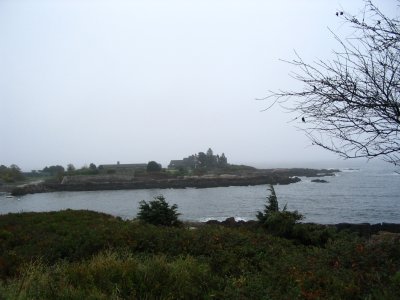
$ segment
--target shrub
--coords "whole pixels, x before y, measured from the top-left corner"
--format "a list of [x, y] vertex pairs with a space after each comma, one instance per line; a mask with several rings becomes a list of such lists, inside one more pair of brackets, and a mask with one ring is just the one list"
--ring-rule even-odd
[[291, 237], [299, 242], [304, 245], [310, 245], [323, 247], [328, 241], [334, 239], [338, 234], [336, 228], [317, 224], [295, 224], [292, 230]]
[[139, 212], [137, 216], [139, 220], [155, 225], [172, 226], [178, 226], [182, 224], [178, 219], [179, 214], [177, 211], [178, 206], [175, 204], [170, 207], [166, 201], [163, 195], [160, 195], [156, 197], [155, 196], [154, 200], [147, 202], [143, 200], [140, 203]]
[[257, 215], [257, 219], [273, 234], [278, 236], [289, 237], [291, 235], [293, 228], [297, 221], [303, 219], [302, 215], [296, 211], [291, 212], [287, 210], [286, 204], [280, 212], [276, 194], [274, 189], [272, 185], [269, 186], [270, 194], [267, 199], [269, 203], [265, 207], [263, 212], [258, 211]]
[[160, 172], [162, 168], [161, 164], [158, 163], [154, 161], [150, 161], [149, 163], [148, 161], [147, 167], [148, 168], [146, 168], [148, 172]]

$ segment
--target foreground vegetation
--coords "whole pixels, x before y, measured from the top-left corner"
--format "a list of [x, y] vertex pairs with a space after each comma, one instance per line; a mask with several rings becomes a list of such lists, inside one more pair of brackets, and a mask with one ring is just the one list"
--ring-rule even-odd
[[327, 231], [323, 227], [300, 224], [295, 225], [294, 234], [288, 239], [272, 235], [263, 227], [255, 224], [233, 228], [207, 225], [192, 227], [161, 227], [135, 221], [126, 221], [102, 213], [66, 210], [58, 212], [9, 214], [0, 216], [0, 298], [13, 299], [243, 299], [400, 299], [400, 242], [390, 238], [385, 239], [365, 240], [350, 233]]

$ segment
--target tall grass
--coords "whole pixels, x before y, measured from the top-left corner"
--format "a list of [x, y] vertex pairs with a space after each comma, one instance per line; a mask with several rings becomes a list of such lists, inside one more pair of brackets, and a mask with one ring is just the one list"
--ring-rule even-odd
[[88, 260], [72, 263], [60, 262], [52, 266], [47, 266], [41, 262], [30, 263], [24, 267], [20, 277], [11, 281], [1, 289], [4, 297], [8, 299], [133, 299], [137, 298], [144, 299], [190, 299], [213, 298], [213, 290], [218, 290], [218, 281], [209, 269], [208, 265], [200, 262], [191, 256], [169, 259], [162, 255], [140, 258], [130, 255], [107, 251], [96, 255]]

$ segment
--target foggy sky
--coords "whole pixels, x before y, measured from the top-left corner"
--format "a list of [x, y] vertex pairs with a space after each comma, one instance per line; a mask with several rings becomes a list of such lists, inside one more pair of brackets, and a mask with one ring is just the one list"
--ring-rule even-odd
[[[0, 0], [0, 164], [18, 164], [23, 170], [40, 169], [47, 165], [72, 163], [77, 167], [93, 162], [97, 165], [109, 163], [138, 163], [156, 160], [166, 166], [169, 161], [212, 148], [215, 153], [225, 153], [230, 163], [273, 166], [333, 160], [336, 156], [314, 146], [296, 127], [299, 123], [288, 123], [293, 117], [277, 107], [262, 113], [268, 102], [254, 100], [268, 94], [268, 90], [299, 86], [287, 75], [293, 68], [278, 59], [294, 59], [294, 49], [307, 61], [329, 57], [336, 45], [328, 28], [340, 34], [349, 34], [343, 23], [335, 14], [339, 9], [358, 14], [363, 7], [363, 1], [296, 0], [291, 1], [223, 0], [182, 1], [174, 0], [121, 1], [61, 0], [38, 1]], [[397, 1], [378, 1], [383, 10], [395, 10]]]

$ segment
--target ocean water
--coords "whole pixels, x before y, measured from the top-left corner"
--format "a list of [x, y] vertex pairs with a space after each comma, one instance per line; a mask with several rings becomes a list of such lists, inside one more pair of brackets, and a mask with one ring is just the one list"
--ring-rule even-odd
[[[28, 195], [17, 198], [8, 198], [0, 194], [0, 214], [5, 214], [10, 212], [47, 211], [53, 211], [67, 209], [85, 209], [103, 212], [127, 219], [134, 218], [138, 211], [139, 201], [143, 200], [147, 201], [160, 194], [164, 195], [169, 203], [177, 203], [182, 220], [205, 221], [212, 219], [223, 220], [228, 217], [234, 217], [238, 220], [248, 220], [255, 219], [256, 212], [263, 209], [269, 192], [267, 184], [258, 186], [228, 187], [197, 189], [193, 188], [181, 189], [124, 190], [118, 191], [60, 192]], [[323, 178], [329, 183], [314, 183], [310, 181], [314, 178], [302, 178], [301, 182], [288, 185], [276, 185], [275, 189], [281, 208], [287, 203], [288, 210], [297, 210], [305, 216], [304, 222], [312, 222], [324, 224], [329, 224], [345, 222], [354, 223], [379, 223], [383, 222], [394, 223], [400, 223], [400, 177], [399, 170], [389, 165], [377, 166], [364, 165], [357, 169], [343, 168], [336, 176]]]

